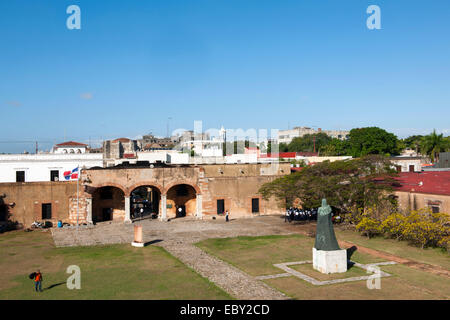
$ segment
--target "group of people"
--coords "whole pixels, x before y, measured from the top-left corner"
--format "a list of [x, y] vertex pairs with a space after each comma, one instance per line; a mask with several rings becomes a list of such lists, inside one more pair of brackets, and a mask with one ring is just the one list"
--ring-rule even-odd
[[[291, 207], [286, 210], [285, 217], [285, 222], [298, 221], [310, 221], [317, 220], [318, 208], [308, 209], [301, 209], [297, 208]], [[342, 222], [342, 218], [340, 215], [336, 214], [332, 214], [332, 218], [331, 219], [333, 223], [338, 223]]]
[[317, 208], [311, 209], [302, 209], [290, 207], [286, 210], [285, 217], [285, 222], [298, 221], [306, 221], [317, 220], [317, 214], [318, 210]]

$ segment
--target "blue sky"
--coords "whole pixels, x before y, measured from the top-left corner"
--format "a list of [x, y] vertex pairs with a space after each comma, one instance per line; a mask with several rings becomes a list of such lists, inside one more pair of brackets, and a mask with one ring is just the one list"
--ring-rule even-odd
[[[325, 129], [347, 129], [366, 126], [379, 126], [402, 137], [418, 133], [427, 133], [434, 128], [450, 136], [450, 0], [421, 1], [307, 0], [139, 0], [117, 1], [15, 0], [0, 2], [0, 106], [2, 122], [0, 129], [0, 152], [20, 152], [26, 149], [33, 150], [33, 144], [11, 142], [39, 140], [43, 149], [63, 140], [91, 141], [124, 136], [133, 137], [150, 132], [165, 136], [168, 116], [171, 131], [177, 128], [192, 129], [194, 120], [203, 120], [203, 128], [252, 128], [285, 129], [289, 126], [316, 126]], [[366, 27], [367, 7], [376, 3], [381, 9], [381, 30], [370, 30]], [[74, 3], [81, 8], [81, 30], [68, 30], [66, 8]]]

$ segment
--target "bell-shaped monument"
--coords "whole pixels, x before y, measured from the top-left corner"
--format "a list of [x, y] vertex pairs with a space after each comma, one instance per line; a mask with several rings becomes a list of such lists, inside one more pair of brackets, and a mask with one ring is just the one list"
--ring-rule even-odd
[[345, 249], [340, 249], [335, 235], [332, 220], [332, 209], [327, 203], [326, 199], [322, 199], [322, 205], [318, 211], [315, 244], [313, 248], [313, 268], [323, 273], [341, 273], [347, 271], [347, 253]]

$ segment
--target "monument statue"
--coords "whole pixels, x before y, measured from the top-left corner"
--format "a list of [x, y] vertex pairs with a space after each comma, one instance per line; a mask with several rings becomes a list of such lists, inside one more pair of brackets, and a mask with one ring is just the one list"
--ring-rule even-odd
[[327, 203], [326, 199], [322, 199], [322, 206], [318, 209], [316, 234], [315, 243], [314, 247], [318, 250], [329, 251], [336, 250], [340, 250], [334, 231], [332, 220], [332, 209]]
[[331, 207], [327, 203], [326, 199], [322, 199], [322, 205], [318, 210], [315, 244], [313, 248], [313, 267], [314, 269], [326, 274], [333, 273], [341, 273], [347, 271], [347, 255], [345, 249], [340, 249], [335, 235], [331, 217], [332, 211]]

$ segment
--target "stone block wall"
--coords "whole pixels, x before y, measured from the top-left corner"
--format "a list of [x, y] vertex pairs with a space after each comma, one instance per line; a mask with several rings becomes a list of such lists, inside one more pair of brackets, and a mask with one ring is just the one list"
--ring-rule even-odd
[[0, 183], [0, 195], [4, 195], [3, 201], [7, 208], [11, 221], [16, 221], [23, 224], [26, 228], [30, 226], [33, 221], [43, 221], [42, 216], [42, 204], [51, 204], [51, 219], [47, 219], [55, 225], [58, 220], [69, 222], [71, 218], [70, 207], [71, 198], [75, 195], [76, 199], [76, 182], [66, 181], [60, 182], [36, 182], [14, 183]]

